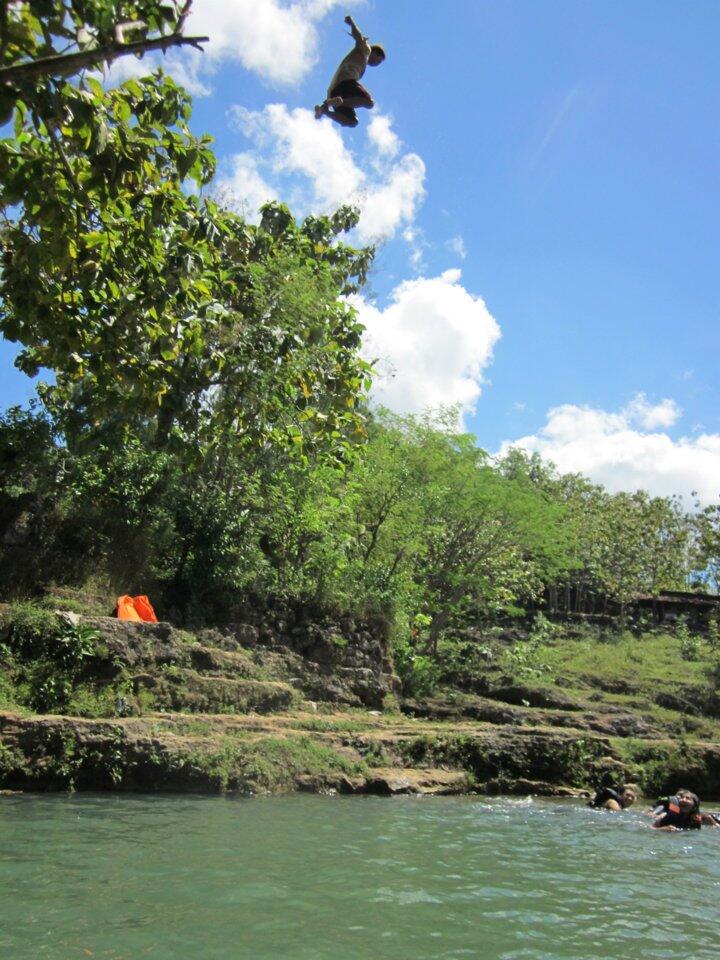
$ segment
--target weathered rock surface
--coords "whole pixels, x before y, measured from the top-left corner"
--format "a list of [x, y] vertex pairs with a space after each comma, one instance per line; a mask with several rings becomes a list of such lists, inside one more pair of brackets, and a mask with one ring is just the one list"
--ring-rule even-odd
[[[310, 714], [268, 716], [157, 714], [146, 717], [102, 720], [0, 713], [0, 789], [89, 789], [270, 792], [300, 790], [382, 794], [475, 792], [578, 796], [604, 776], [633, 781], [637, 767], [617, 751], [617, 741], [593, 734], [546, 728], [381, 720], [365, 733], [345, 731], [346, 715], [313, 721]], [[705, 800], [720, 799], [720, 744], [694, 743], [680, 752], [670, 740], [634, 741], [641, 762], [667, 767], [667, 789], [681, 782], [699, 791]]]
[[471, 779], [466, 772], [440, 769], [414, 769], [376, 768], [371, 770], [364, 782], [361, 792], [387, 796], [410, 794], [419, 795], [443, 795], [467, 793], [472, 787]]
[[97, 630], [108, 651], [110, 659], [133, 669], [141, 667], [156, 667], [189, 664], [189, 646], [182, 641], [181, 634], [168, 623], [140, 623], [118, 620], [111, 617], [82, 617], [83, 624]]
[[492, 699], [499, 700], [511, 704], [572, 711], [582, 710], [582, 705], [571, 697], [559, 691], [545, 688], [518, 685], [495, 687], [488, 690], [487, 695]]
[[200, 713], [247, 713], [251, 712], [268, 713], [286, 710], [292, 704], [294, 693], [292, 687], [283, 683], [229, 678], [225, 676], [204, 676], [190, 669], [178, 669], [176, 673], [164, 676], [138, 675], [134, 678], [135, 685], [152, 692], [157, 707], [183, 712]]
[[387, 695], [398, 691], [382, 629], [348, 621], [320, 624], [279, 614], [191, 635], [166, 624], [136, 624], [105, 617], [81, 618], [101, 634], [97, 654], [89, 667], [94, 688], [124, 692], [117, 712], [136, 712], [143, 716], [96, 720], [73, 717], [0, 714], [0, 789], [234, 790], [244, 792], [303, 790], [322, 792], [401, 794], [476, 792], [575, 796], [602, 780], [617, 782], [648, 770], [653, 783], [673, 790], [681, 783], [699, 791], [705, 799], [720, 798], [720, 745], [677, 740], [677, 721], [656, 710], [654, 703], [682, 712], [683, 730], [707, 730], [703, 718], [717, 708], [720, 697], [707, 686], [671, 686], [629, 704], [632, 684], [623, 685], [623, 703], [612, 705], [590, 695], [583, 701], [550, 687], [490, 682], [402, 703], [403, 717], [381, 713]]
[[200, 633], [200, 643], [196, 643], [167, 623], [150, 624], [122, 621], [109, 617], [93, 617], [82, 621], [98, 631], [106, 648], [109, 674], [123, 666], [138, 674], [151, 675], [170, 667], [194, 669], [205, 674], [232, 679], [279, 681], [288, 683], [309, 699], [347, 705], [380, 708], [387, 694], [398, 691], [398, 682], [389, 659], [386, 639], [351, 621], [335, 626], [322, 626], [312, 623], [290, 626], [284, 621], [260, 628], [252, 624], [237, 624], [225, 631], [205, 630]]
[[587, 705], [575, 704], [572, 712], [568, 711], [508, 705], [486, 698], [465, 694], [445, 698], [438, 696], [419, 701], [411, 699], [403, 700], [402, 710], [412, 716], [441, 720], [459, 720], [468, 719], [501, 725], [528, 726], [546, 725], [622, 737], [660, 738], [667, 732], [660, 724], [648, 717], [612, 708], [588, 710]]
[[[266, 788], [257, 757], [292, 758], [292, 767], [278, 776], [273, 773], [271, 789], [336, 789], [346, 792], [368, 792], [385, 794], [465, 792], [473, 785], [501, 779], [510, 785], [516, 779], [568, 783], [581, 770], [573, 737], [552, 731], [484, 727], [476, 729], [426, 728], [420, 736], [404, 728], [384, 728], [364, 735], [294, 730], [286, 726], [256, 727], [239, 717], [223, 718], [206, 716], [194, 723], [186, 716], [175, 715], [105, 720], [0, 713], [0, 786], [7, 788], [55, 789], [69, 786], [88, 789], [214, 790], [224, 787], [249, 792]], [[598, 771], [597, 761], [610, 747], [600, 738], [584, 748], [583, 761], [590, 757]], [[380, 755], [386, 763], [370, 762]]]

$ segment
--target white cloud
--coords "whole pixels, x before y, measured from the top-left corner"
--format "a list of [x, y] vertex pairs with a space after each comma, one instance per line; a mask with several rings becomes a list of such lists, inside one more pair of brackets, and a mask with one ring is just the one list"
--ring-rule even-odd
[[181, 50], [175, 49], [168, 52], [167, 56], [158, 64], [192, 95], [198, 97], [209, 96], [212, 92], [212, 88], [204, 78], [203, 74], [211, 75], [214, 71], [214, 65], [207, 59], [206, 54], [190, 48], [185, 48]]
[[277, 198], [277, 192], [264, 180], [257, 167], [257, 159], [250, 153], [241, 153], [233, 156], [227, 165], [227, 169], [220, 177], [217, 183], [217, 193], [220, 200], [225, 204], [241, 212], [246, 219], [252, 222], [257, 222], [260, 205]]
[[160, 67], [194, 96], [205, 96], [211, 93], [211, 89], [201, 77], [201, 72], [213, 72], [207, 68], [210, 61], [202, 59], [205, 55], [194, 49], [185, 48], [181, 50], [171, 48], [165, 56], [153, 53], [147, 54], [140, 59], [133, 56], [126, 56], [113, 61], [109, 68], [98, 69], [92, 73], [108, 87], [115, 87], [130, 79], [140, 79], [148, 76]]
[[678, 420], [682, 412], [673, 399], [665, 399], [654, 405], [648, 402], [644, 393], [638, 393], [623, 411], [628, 420], [632, 421], [649, 430], [660, 427], [670, 427]]
[[270, 168], [277, 174], [300, 174], [310, 180], [314, 205], [324, 209], [335, 207], [357, 192], [363, 185], [364, 175], [356, 165], [337, 130], [329, 122], [317, 121], [310, 111], [299, 108], [289, 111], [285, 104], [270, 104], [261, 112], [252, 112], [239, 108], [232, 113], [247, 136], [254, 140], [258, 147], [271, 146]]
[[318, 39], [316, 24], [334, 8], [340, 6], [341, 0], [299, 0], [289, 3], [282, 3], [277, 0], [195, 0], [192, 11], [185, 28], [186, 35], [208, 35], [210, 39], [204, 55], [212, 68], [224, 61], [235, 60], [273, 84], [296, 84], [305, 77], [317, 60]]
[[398, 158], [384, 158], [377, 153], [358, 161], [346, 144], [339, 128], [326, 118], [318, 122], [311, 111], [299, 108], [291, 110], [284, 104], [269, 104], [261, 111], [250, 111], [240, 106], [230, 110], [231, 120], [252, 143], [256, 151], [257, 169], [268, 183], [278, 183], [278, 192], [286, 196], [290, 190], [294, 208], [301, 212], [329, 212], [344, 203], [353, 203], [362, 209], [357, 239], [363, 243], [391, 238], [401, 227], [411, 224], [424, 197], [425, 164], [417, 154], [406, 153]]
[[650, 425], [668, 426], [678, 418], [679, 410], [669, 399], [652, 408], [640, 394], [619, 414], [568, 403], [548, 411], [546, 424], [535, 434], [503, 443], [499, 453], [504, 454], [511, 447], [519, 447], [530, 453], [536, 452], [556, 465], [561, 472], [582, 473], [613, 491], [644, 489], [656, 495], [681, 494], [689, 500], [694, 490], [703, 502], [714, 501], [720, 492], [720, 434], [705, 434], [674, 439], [664, 432], [650, 432]]
[[414, 226], [407, 226], [402, 234], [403, 240], [408, 244], [410, 264], [417, 273], [424, 269], [424, 254], [429, 245], [421, 228]]
[[449, 240], [446, 245], [454, 253], [460, 258], [464, 260], [467, 256], [467, 251], [465, 243], [461, 236], [457, 235]]
[[500, 329], [481, 298], [473, 295], [462, 286], [460, 270], [449, 270], [437, 277], [404, 281], [393, 291], [389, 305], [384, 310], [355, 297], [360, 318], [366, 327], [363, 350], [367, 359], [380, 360], [372, 394], [375, 401], [399, 413], [418, 412], [443, 405], [459, 404], [464, 412], [472, 411], [480, 395], [484, 370], [491, 361], [493, 348], [500, 336]]
[[379, 153], [384, 156], [392, 158], [398, 155], [401, 144], [399, 138], [392, 129], [392, 122], [390, 118], [384, 115], [378, 113], [374, 113], [371, 118], [367, 131], [368, 137]]
[[171, 50], [166, 57], [158, 54], [148, 55], [139, 61], [131, 57], [120, 58], [109, 70], [109, 81], [118, 83], [131, 77], [146, 76], [160, 65], [195, 95], [208, 95], [211, 91], [207, 81], [223, 63], [235, 61], [274, 86], [295, 85], [305, 78], [318, 59], [318, 39], [317, 24], [335, 8], [353, 6], [358, 0], [295, 0], [288, 2], [281, 0], [195, 0], [184, 30], [185, 36], [208, 36], [209, 40], [203, 47], [203, 53], [187, 48]]
[[369, 185], [364, 197], [359, 200], [362, 212], [359, 230], [361, 240], [366, 241], [378, 238], [389, 238], [394, 234], [400, 224], [412, 222], [424, 195], [425, 164], [417, 154], [410, 153], [403, 156], [388, 172], [384, 181]]

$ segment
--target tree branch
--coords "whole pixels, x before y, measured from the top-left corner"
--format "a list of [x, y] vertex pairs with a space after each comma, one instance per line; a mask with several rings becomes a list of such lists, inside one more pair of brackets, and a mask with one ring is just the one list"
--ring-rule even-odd
[[180, 14], [176, 27], [175, 34], [181, 34], [184, 27], [185, 22], [191, 11], [192, 4], [193, 0], [187, 0]]
[[9, 0], [2, 0], [0, 7], [0, 58], [4, 58], [6, 48], [8, 39], [8, 12]]
[[121, 57], [133, 54], [141, 56], [150, 51], [161, 50], [165, 53], [169, 47], [188, 45], [202, 51], [202, 43], [208, 42], [209, 37], [185, 37], [177, 32], [168, 36], [122, 44], [112, 43], [90, 50], [61, 55], [48, 56], [31, 61], [0, 68], [0, 84], [10, 84], [54, 75], [61, 76], [69, 76], [82, 70], [98, 66], [103, 62], [108, 64]]

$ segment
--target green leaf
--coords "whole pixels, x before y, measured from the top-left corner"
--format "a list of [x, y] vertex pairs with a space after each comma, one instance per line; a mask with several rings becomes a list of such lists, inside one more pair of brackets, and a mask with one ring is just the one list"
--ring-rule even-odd
[[85, 80], [86, 85], [88, 86], [98, 101], [103, 101], [105, 97], [105, 92], [102, 84], [94, 76], [87, 76]]
[[22, 100], [18, 100], [15, 105], [14, 126], [14, 132], [16, 137], [20, 136], [27, 116], [27, 106]]
[[122, 122], [126, 122], [132, 117], [132, 108], [126, 100], [118, 98], [116, 102], [116, 106], [115, 111], [119, 121]]

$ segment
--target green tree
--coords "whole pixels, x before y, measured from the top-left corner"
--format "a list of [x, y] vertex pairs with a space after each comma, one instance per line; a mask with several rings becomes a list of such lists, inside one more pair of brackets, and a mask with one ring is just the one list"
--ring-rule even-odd
[[[195, 451], [230, 443], [284, 443], [305, 455], [323, 449], [341, 459], [346, 445], [363, 437], [362, 397], [368, 383], [369, 366], [359, 358], [360, 325], [342, 297], [363, 282], [373, 253], [339, 244], [338, 236], [357, 222], [351, 209], [297, 224], [284, 206], [269, 206], [258, 228], [188, 188], [190, 180], [203, 189], [211, 180], [215, 165], [209, 137], [196, 137], [189, 131], [190, 99], [173, 81], [159, 73], [106, 91], [94, 76], [82, 75], [75, 84], [56, 76], [23, 84], [14, 93], [14, 136], [0, 140], [0, 238], [2, 245], [0, 332], [22, 347], [16, 364], [30, 376], [47, 368], [55, 375], [52, 385], [41, 385], [42, 398], [71, 443], [97, 429], [142, 430], [162, 449], [174, 440]], [[24, 5], [6, 12], [13, 30], [21, 20], [24, 39], [6, 55], [39, 63], [49, 43], [84, 24], [99, 51], [118, 17], [144, 18], [152, 31], [167, 22], [176, 37], [189, 7], [97, 4], [80, 6]]]
[[418, 613], [429, 619], [426, 641], [429, 649], [435, 652], [439, 638], [448, 625], [467, 614], [478, 616], [536, 596], [542, 585], [540, 570], [556, 576], [565, 563], [565, 539], [562, 526], [562, 511], [530, 485], [504, 477], [477, 446], [474, 436], [457, 433], [457, 411], [451, 410], [429, 418], [397, 417], [386, 413], [373, 426], [362, 463], [352, 469], [342, 501], [350, 503], [354, 521], [349, 542], [350, 569], [358, 590], [394, 601], [396, 611], [414, 622]]
[[[189, 4], [118, 3], [5, 5], [0, 33], [6, 95], [13, 108], [13, 134], [0, 141], [0, 332], [21, 347], [16, 364], [30, 376], [49, 369], [53, 381], [38, 388], [48, 414], [41, 456], [35, 466], [23, 461], [34, 502], [33, 514], [64, 563], [63, 575], [80, 578], [90, 564], [121, 577], [153, 577], [184, 597], [189, 583], [198, 583], [198, 595], [219, 595], [257, 579], [262, 590], [274, 583], [268, 503], [281, 515], [282, 478], [314, 469], [315, 461], [342, 466], [365, 437], [365, 402], [371, 368], [359, 355], [362, 328], [345, 298], [365, 281], [373, 250], [355, 249], [339, 239], [358, 222], [352, 209], [298, 223], [282, 204], [267, 205], [257, 226], [203, 196], [216, 168], [209, 139], [191, 133], [189, 95], [161, 72], [107, 90], [83, 68], [117, 56], [180, 43]], [[25, 428], [18, 418], [0, 429], [9, 444]], [[272, 502], [259, 489], [260, 477], [274, 481]], [[20, 501], [11, 495], [7, 515], [22, 513]], [[61, 562], [45, 570], [50, 578]]]
[[550, 610], [561, 608], [579, 613], [600, 603], [606, 608], [608, 601], [618, 602], [623, 610], [634, 594], [683, 587], [690, 571], [694, 525], [678, 498], [652, 497], [644, 492], [611, 494], [601, 486], [575, 474], [560, 475], [552, 464], [543, 463], [537, 455], [529, 457], [521, 450], [512, 450], [499, 466], [506, 476], [525, 479], [564, 507], [571, 561], [565, 575], [558, 581], [546, 579]]
[[709, 586], [715, 593], [720, 592], [720, 504], [711, 504], [698, 512], [694, 519], [695, 535], [695, 541], [694, 572], [701, 584]]
[[14, 105], [18, 100], [41, 115], [54, 116], [58, 98], [61, 94], [63, 79], [88, 69], [108, 64], [121, 57], [132, 55], [142, 57], [147, 51], [158, 50], [165, 52], [173, 46], [191, 45], [199, 49], [208, 37], [183, 37], [185, 22], [190, 12], [192, 0], [159, 2], [155, 0], [34, 0], [12, 3], [4, 0], [0, 8], [0, 124], [9, 120]]
[[533, 484], [520, 477], [511, 478], [503, 476], [476, 445], [474, 436], [453, 434], [449, 423], [443, 431], [436, 431], [432, 437], [433, 459], [431, 500], [426, 525], [428, 548], [420, 575], [427, 581], [433, 620], [429, 628], [429, 646], [434, 652], [441, 634], [453, 617], [468, 610], [487, 613], [535, 599], [541, 595], [544, 577], [555, 578], [567, 567], [567, 530], [563, 523], [564, 511]]

